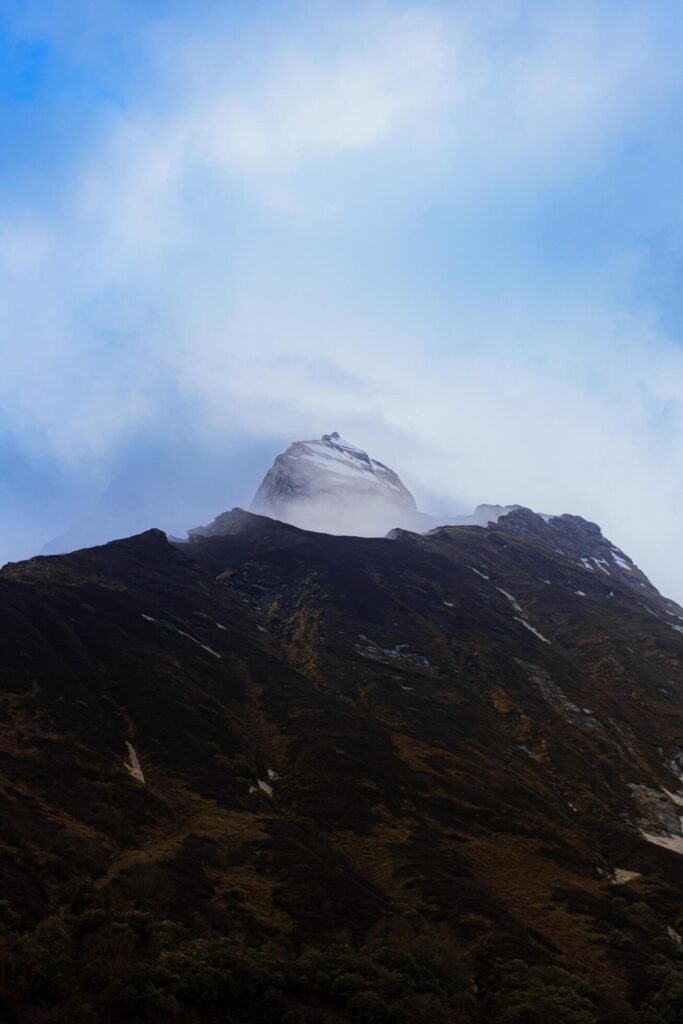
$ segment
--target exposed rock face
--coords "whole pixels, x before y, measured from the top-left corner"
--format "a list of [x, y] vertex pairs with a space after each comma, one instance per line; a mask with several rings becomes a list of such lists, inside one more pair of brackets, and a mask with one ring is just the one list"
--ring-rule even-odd
[[664, 598], [645, 575], [625, 553], [604, 537], [598, 525], [575, 515], [544, 516], [522, 507], [517, 507], [498, 518], [498, 524], [501, 529], [525, 538], [560, 555], [571, 559], [601, 580], [603, 584], [617, 581], [635, 589], [642, 597], [651, 599], [658, 606], [663, 604], [672, 618], [672, 624], [683, 623], [676, 615], [682, 610], [675, 602]]
[[306, 528], [332, 533], [366, 536], [381, 535], [393, 527], [417, 528], [419, 516], [414, 498], [395, 472], [334, 432], [316, 440], [294, 442], [284, 453], [278, 455], [257, 491], [251, 507], [252, 511]]
[[681, 810], [676, 798], [667, 791], [633, 783], [629, 786], [633, 792], [633, 798], [639, 813], [638, 824], [646, 835], [660, 835], [680, 838], [683, 834], [681, 827]]

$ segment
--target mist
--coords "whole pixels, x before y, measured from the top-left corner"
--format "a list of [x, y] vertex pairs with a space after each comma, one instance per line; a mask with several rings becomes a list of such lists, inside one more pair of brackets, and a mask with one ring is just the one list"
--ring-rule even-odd
[[573, 512], [594, 521], [667, 595], [683, 600], [678, 518], [683, 498], [683, 359], [679, 281], [681, 265], [680, 134], [675, 128], [683, 90], [678, 54], [683, 36], [678, 4], [597, 3], [548, 8], [528, 2], [482, 5], [431, 3], [293, 4], [284, 20], [273, 6], [199, 4], [191, 14], [174, 4], [161, 17], [135, 6], [71, 4], [57, 17], [40, 2], [10, 8], [6, 26], [12, 55], [3, 84], [5, 155], [0, 194], [0, 301], [1, 561], [158, 527], [179, 535], [235, 505], [246, 506], [274, 456], [292, 441], [337, 430], [397, 471], [424, 510], [440, 517], [470, 513], [478, 503], [522, 504], [547, 513]]

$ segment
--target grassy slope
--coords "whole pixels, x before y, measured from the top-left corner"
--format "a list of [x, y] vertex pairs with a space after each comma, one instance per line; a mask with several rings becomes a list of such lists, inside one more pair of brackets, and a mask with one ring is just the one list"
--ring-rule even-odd
[[[183, 931], [177, 949], [207, 937], [239, 951], [268, 948], [274, 961], [296, 958], [305, 946], [363, 949], [380, 941], [432, 959], [446, 951], [463, 976], [448, 1019], [499, 1019], [486, 991], [495, 960], [520, 957], [536, 971], [552, 963], [588, 980], [598, 994], [594, 1018], [619, 1020], [652, 995], [654, 958], [677, 956], [666, 928], [676, 926], [682, 898], [679, 855], [643, 842], [632, 824], [638, 817], [629, 784], [678, 787], [666, 763], [683, 747], [681, 636], [646, 611], [638, 595], [528, 541], [494, 529], [458, 528], [429, 537], [368, 540], [311, 535], [252, 517], [233, 535], [173, 548], [158, 531], [83, 552], [8, 566], [0, 575], [2, 698], [0, 725], [0, 885], [10, 901], [7, 952], [20, 966], [8, 975], [7, 1007], [36, 1020], [76, 1019], [106, 996], [73, 965], [88, 956], [77, 922], [97, 910], [107, 915], [103, 931], [129, 913], [147, 915], [146, 938], [137, 937], [109, 979], [108, 1019], [155, 1019], [154, 1011], [117, 1002], [137, 958], [158, 964], [158, 926], [166, 919]], [[22, 985], [29, 939], [57, 922], [68, 928], [71, 956], [66, 989]], [[284, 1012], [318, 1012], [323, 1020], [381, 1020], [347, 992], [307, 995], [285, 985], [275, 1009], [244, 1009], [245, 1020], [280, 1020]], [[169, 987], [167, 1017], [187, 1020], [198, 1004]], [[134, 746], [145, 774], [144, 785], [126, 771], [127, 742]], [[625, 887], [608, 883], [617, 866], [641, 875]], [[425, 992], [411, 1019], [439, 1019]], [[75, 988], [82, 990], [85, 1009], [64, 1009]], [[545, 643], [519, 621], [520, 617], [551, 642]]]

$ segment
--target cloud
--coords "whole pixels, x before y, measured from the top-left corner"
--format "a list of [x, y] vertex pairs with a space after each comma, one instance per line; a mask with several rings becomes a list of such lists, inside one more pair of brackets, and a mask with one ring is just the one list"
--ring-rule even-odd
[[482, 500], [526, 503], [546, 511], [574, 511], [596, 519], [669, 590], [683, 596], [683, 585], [669, 556], [682, 494], [683, 374], [680, 350], [642, 297], [641, 234], [677, 222], [677, 195], [660, 188], [656, 165], [644, 191], [639, 186], [647, 153], [671, 153], [665, 113], [680, 95], [681, 83], [667, 68], [680, 31], [638, 4], [418, 4], [360, 3], [293, 5], [290, 18], [207, 3], [189, 20], [181, 5], [156, 22], [130, 10], [128, 46], [145, 67], [127, 80], [128, 60], [116, 65], [111, 41], [123, 28], [113, 4], [88, 21], [87, 41], [73, 44], [78, 4], [60, 26], [34, 3], [21, 31], [44, 36], [60, 58], [92, 74], [106, 65], [106, 101], [89, 112], [87, 145], [75, 151], [66, 176], [34, 204], [20, 191], [6, 191], [0, 206], [0, 320], [3, 367], [0, 409], [30, 458], [49, 457], [64, 473], [105, 486], [129, 446], [151, 444], [169, 433], [211, 437], [211, 444], [280, 443], [337, 429], [397, 469], [425, 501], [462, 510]]

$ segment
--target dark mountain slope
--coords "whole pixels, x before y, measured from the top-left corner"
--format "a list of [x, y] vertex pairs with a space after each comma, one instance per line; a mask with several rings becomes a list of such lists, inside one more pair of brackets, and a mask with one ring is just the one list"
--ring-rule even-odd
[[[157, 531], [82, 552], [7, 566], [0, 574], [2, 695], [0, 728], [0, 875], [5, 919], [5, 1017], [32, 1021], [83, 1020], [294, 1021], [667, 1021], [677, 980], [678, 922], [683, 905], [679, 788], [683, 762], [683, 637], [676, 607], [625, 573], [586, 567], [582, 545], [551, 542], [521, 509], [490, 527], [446, 527], [424, 536], [398, 531], [391, 540], [313, 534], [237, 510], [221, 518], [221, 533], [173, 546]], [[524, 1016], [525, 999], [547, 1010]]]

